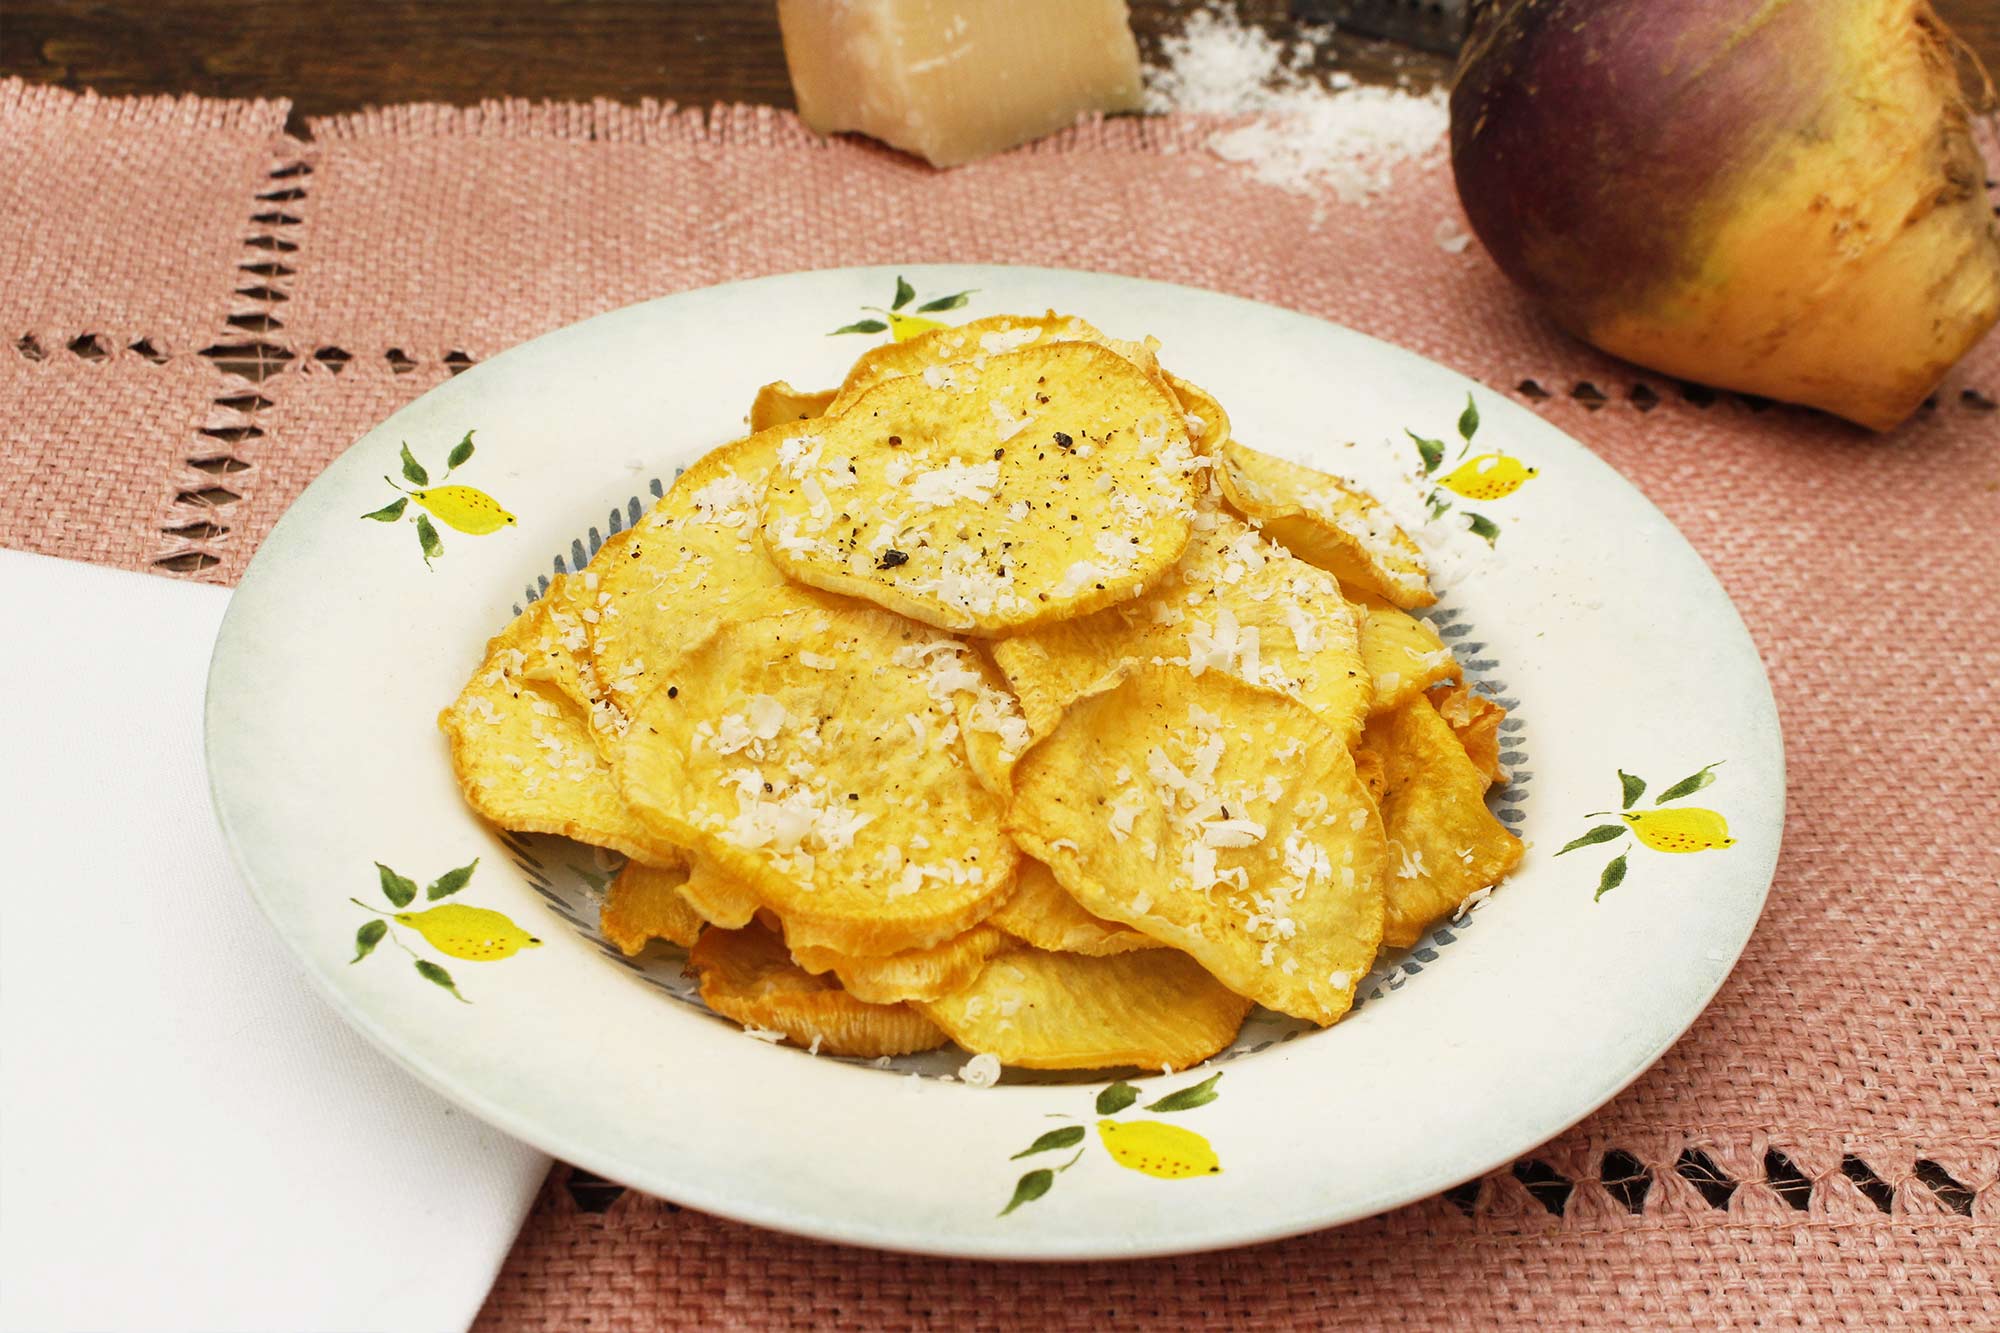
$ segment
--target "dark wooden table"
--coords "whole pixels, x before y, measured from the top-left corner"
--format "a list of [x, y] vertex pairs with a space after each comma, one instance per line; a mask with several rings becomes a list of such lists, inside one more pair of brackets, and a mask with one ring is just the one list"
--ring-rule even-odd
[[[355, 0], [335, 5], [286, 0], [0, 0], [0, 74], [109, 94], [194, 92], [211, 96], [289, 98], [294, 104], [293, 127], [303, 129], [303, 118], [385, 103], [432, 101], [467, 104], [498, 96], [567, 100], [656, 98], [688, 104], [733, 101], [792, 105], [773, 0]], [[1449, 61], [1387, 43], [1342, 35], [1328, 52], [1328, 60], [1371, 82], [1437, 83], [1449, 74]], [[1935, 0], [1990, 68], [2000, 69], [2000, 0]], [[1148, 54], [1206, 0], [1132, 0], [1135, 31]], [[1244, 16], [1282, 28], [1290, 7], [1286, 0], [1239, 0]]]
[[[471, 3], [401, 0], [319, 5], [290, 0], [0, 0], [0, 74], [110, 94], [190, 92], [212, 96], [290, 98], [295, 131], [307, 117], [411, 100], [471, 104], [486, 98], [664, 100], [696, 105], [738, 101], [791, 107], [793, 102], [773, 0], [475, 0]], [[1325, 58], [1373, 82], [1435, 83], [1449, 71], [1449, 61], [1389, 43], [1341, 35]], [[1135, 30], [1148, 57], [1206, 0], [1131, 0]], [[1240, 13], [1280, 31], [1289, 25], [1287, 0], [1239, 0]]]

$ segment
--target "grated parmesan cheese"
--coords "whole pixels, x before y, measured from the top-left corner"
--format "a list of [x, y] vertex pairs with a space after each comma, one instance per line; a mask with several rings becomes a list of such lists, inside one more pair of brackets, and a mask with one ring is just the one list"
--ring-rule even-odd
[[905, 482], [905, 490], [918, 505], [929, 507], [943, 507], [959, 500], [967, 500], [980, 504], [988, 503], [999, 484], [1000, 462], [990, 459], [975, 465], [956, 461], [916, 475]]
[[969, 1086], [977, 1088], [988, 1088], [997, 1083], [1001, 1074], [1001, 1064], [997, 1057], [989, 1053], [981, 1053], [975, 1055], [958, 1070], [958, 1078]]
[[997, 355], [1016, 350], [1036, 341], [1042, 334], [1036, 325], [1028, 324], [1017, 328], [987, 333], [980, 336], [979, 344], [982, 354]]

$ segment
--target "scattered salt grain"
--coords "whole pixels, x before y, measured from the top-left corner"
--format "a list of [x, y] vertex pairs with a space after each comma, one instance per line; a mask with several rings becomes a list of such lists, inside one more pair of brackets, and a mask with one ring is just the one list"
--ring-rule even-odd
[[1396, 164], [1437, 150], [1448, 128], [1448, 104], [1441, 89], [1424, 94], [1360, 85], [1338, 72], [1320, 80], [1311, 73], [1315, 58], [1332, 33], [1330, 28], [1305, 28], [1299, 41], [1287, 45], [1255, 25], [1244, 25], [1230, 9], [1215, 5], [1192, 14], [1182, 32], [1163, 41], [1164, 65], [1147, 68], [1146, 109], [1160, 113], [1177, 111], [1242, 118], [1242, 122], [1210, 135], [1206, 147], [1221, 159], [1244, 166], [1261, 182], [1298, 194], [1329, 193], [1345, 203], [1365, 202], [1387, 189]]

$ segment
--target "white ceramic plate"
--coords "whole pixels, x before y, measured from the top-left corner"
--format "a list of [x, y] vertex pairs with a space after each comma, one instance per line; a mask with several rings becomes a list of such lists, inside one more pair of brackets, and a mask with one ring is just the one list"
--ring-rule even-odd
[[[587, 1169], [696, 1208], [815, 1237], [914, 1251], [1015, 1258], [1136, 1256], [1208, 1249], [1325, 1227], [1414, 1200], [1501, 1165], [1584, 1117], [1652, 1063], [1710, 1001], [1757, 921], [1778, 852], [1784, 806], [1783, 755], [1773, 703], [1751, 640], [1715, 579], [1660, 513], [1588, 450], [1523, 409], [1420, 357], [1297, 313], [1193, 289], [1089, 273], [990, 267], [915, 267], [792, 274], [687, 293], [611, 313], [537, 339], [441, 385], [361, 439], [307, 490], [264, 543], [232, 603], [214, 655], [206, 718], [213, 798], [252, 893], [347, 1020], [442, 1093], [506, 1131]], [[640, 514], [683, 465], [737, 433], [760, 383], [829, 384], [884, 331], [829, 332], [887, 314], [901, 273], [916, 291], [902, 312], [971, 289], [943, 320], [1056, 307], [1123, 337], [1159, 336], [1163, 363], [1216, 394], [1245, 442], [1366, 478], [1413, 472], [1420, 454], [1405, 430], [1444, 442], [1444, 462], [1418, 484], [1452, 505], [1437, 531], [1479, 515], [1496, 540], [1458, 535], [1452, 586], [1432, 616], [1483, 690], [1506, 701], [1508, 783], [1492, 802], [1531, 848], [1520, 871], [1475, 911], [1378, 967], [1355, 1014], [1323, 1033], [1260, 1014], [1211, 1069], [1129, 1077], [1137, 1101], [1106, 1091], [1112, 1077], [1010, 1075], [991, 1090], [945, 1079], [963, 1057], [911, 1057], [888, 1071], [763, 1044], [697, 1007], [671, 949], [628, 964], [594, 934], [602, 865], [572, 843], [503, 837], [461, 803], [434, 721], [514, 609]], [[354, 963], [357, 930], [386, 908], [377, 861], [421, 886], [478, 857], [478, 870], [447, 902], [501, 912], [541, 943], [500, 958], [462, 960], [398, 922], [370, 955]], [[362, 519], [396, 499], [404, 443], [435, 486], [468, 430], [477, 446], [449, 480], [494, 496], [518, 521], [481, 535], [434, 523], [442, 549], [427, 559], [412, 503], [394, 522]], [[1123, 1167], [1100, 1139], [1099, 1120], [1168, 1122], [1210, 1144], [1222, 1171], [1168, 1180]], [[1440, 485], [1465, 458], [1493, 452], [1534, 471], [1507, 495], [1476, 501]], [[1733, 842], [1686, 854], [1655, 849], [1662, 831], [1712, 832], [1719, 817]], [[1219, 1071], [1212, 1099], [1182, 1110], [1149, 1107]], [[1456, 428], [1469, 392], [1482, 419], [1468, 448]], [[1623, 818], [1621, 771], [1647, 782]], [[1619, 835], [1557, 856], [1593, 827]], [[1016, 1155], [1056, 1130], [1064, 1149]], [[1032, 1199], [1002, 1216], [1025, 1176]], [[1625, 878], [1597, 897], [1614, 863]]]

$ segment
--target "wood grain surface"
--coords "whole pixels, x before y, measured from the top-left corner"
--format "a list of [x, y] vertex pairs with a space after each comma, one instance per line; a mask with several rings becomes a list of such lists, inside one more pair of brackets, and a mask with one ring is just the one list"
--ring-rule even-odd
[[[499, 96], [567, 100], [652, 98], [696, 105], [725, 101], [793, 105], [773, 0], [382, 0], [321, 5], [290, 0], [0, 0], [0, 74], [109, 94], [176, 93], [292, 99], [295, 130], [305, 118], [387, 103], [430, 100], [464, 105]], [[1322, 59], [1370, 82], [1430, 85], [1449, 77], [1448, 61], [1388, 43], [1341, 35]], [[2000, 69], [2000, 0], [1935, 0], [1938, 8], [1991, 69]], [[1208, 0], [1131, 0], [1134, 27], [1147, 54]], [[1288, 24], [1288, 0], [1238, 0], [1244, 16], [1281, 30]]]

